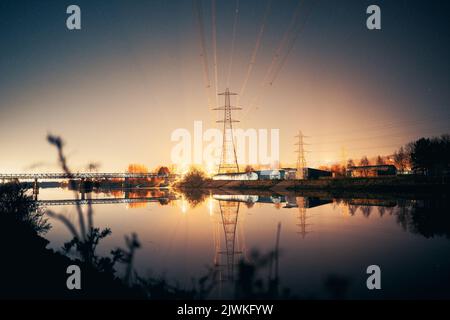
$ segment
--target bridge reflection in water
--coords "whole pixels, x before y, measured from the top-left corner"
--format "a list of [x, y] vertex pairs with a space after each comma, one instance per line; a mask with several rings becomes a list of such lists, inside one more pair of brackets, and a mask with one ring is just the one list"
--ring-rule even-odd
[[69, 205], [74, 205], [78, 204], [82, 205], [93, 204], [109, 204], [126, 203], [126, 204], [154, 202], [168, 202], [172, 200], [176, 200], [176, 198], [162, 197], [145, 197], [143, 198], [114, 198], [80, 199], [72, 199], [50, 200], [39, 200], [35, 202], [40, 206], [46, 206]]
[[[61, 199], [56, 199], [36, 200], [37, 205], [41, 207], [49, 206], [72, 205], [85, 205], [92, 204], [90, 205], [105, 204], [118, 204], [123, 203], [132, 205], [147, 204], [145, 203], [157, 202], [161, 204], [167, 204], [172, 201], [178, 200], [180, 196], [164, 188], [155, 188], [153, 189], [122, 189], [108, 190], [112, 197], [92, 198], [92, 192], [86, 192], [82, 191], [78, 193], [81, 194], [81, 198]], [[102, 193], [106, 191], [102, 189]]]
[[[154, 182], [154, 186], [168, 186], [170, 182], [175, 180], [178, 176], [175, 174], [163, 173], [136, 173], [132, 172], [118, 173], [79, 172], [75, 173], [26, 173], [6, 174], [0, 173], [0, 181], [3, 183], [11, 181], [19, 182], [30, 181], [34, 181], [30, 187], [33, 191], [34, 200], [38, 201], [39, 190], [41, 186], [39, 180], [69, 180], [69, 186], [73, 189], [78, 189], [82, 196], [80, 203], [89, 203], [88, 200], [84, 201], [85, 193], [92, 191], [93, 184], [94, 182], [103, 183], [108, 183], [117, 179], [124, 182], [123, 183], [122, 187], [126, 188], [139, 187], [139, 184], [146, 182]], [[68, 200], [62, 201], [58, 204], [76, 204]], [[99, 201], [96, 203], [110, 203], [103, 201]], [[47, 205], [53, 205], [50, 201]]]

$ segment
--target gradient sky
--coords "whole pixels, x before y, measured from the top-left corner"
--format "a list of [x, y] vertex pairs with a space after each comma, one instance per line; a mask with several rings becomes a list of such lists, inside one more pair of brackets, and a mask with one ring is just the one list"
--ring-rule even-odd
[[[99, 1], [42, 1], [0, 0], [0, 172], [57, 171], [55, 152], [45, 139], [47, 132], [61, 135], [66, 142], [70, 166], [81, 171], [90, 162], [100, 162], [102, 171], [122, 171], [131, 163], [141, 163], [151, 167], [170, 163], [171, 132], [179, 127], [193, 130], [193, 122], [200, 119], [210, 128], [217, 114], [208, 110], [208, 94], [205, 88], [196, 21], [191, 1], [162, 0], [158, 1], [117, 0]], [[316, 0], [305, 26], [272, 86], [261, 86], [261, 81], [299, 1], [278, 0], [273, 3], [247, 89], [239, 101], [245, 109], [236, 115], [242, 128], [280, 128], [280, 158], [282, 163], [295, 163], [294, 136], [299, 129], [309, 136], [307, 162], [312, 166], [341, 160], [341, 149], [345, 148], [347, 156], [356, 159], [391, 153], [401, 145], [421, 136], [437, 135], [449, 132], [450, 36], [450, 1], [357, 1]], [[240, 0], [240, 11], [229, 89], [239, 92], [248, 67], [266, 5], [266, 0]], [[218, 90], [225, 90], [230, 55], [235, 1], [217, 0], [217, 30]], [[205, 31], [210, 77], [213, 81], [211, 31], [211, 1], [203, 1]], [[82, 14], [82, 31], [68, 31], [65, 25], [66, 7], [71, 4], [79, 4]], [[365, 10], [369, 4], [379, 4], [382, 12], [382, 31], [367, 31]], [[256, 98], [261, 102], [248, 109]]]

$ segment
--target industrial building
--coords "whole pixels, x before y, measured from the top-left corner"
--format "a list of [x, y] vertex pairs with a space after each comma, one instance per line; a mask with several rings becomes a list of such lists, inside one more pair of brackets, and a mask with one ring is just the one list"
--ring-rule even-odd
[[[259, 180], [292, 180], [296, 179], [296, 169], [288, 168], [283, 169], [263, 170], [254, 171], [243, 173], [223, 173], [213, 176], [212, 180], [236, 180], [240, 181]], [[310, 168], [305, 168], [303, 175], [305, 179], [316, 179], [330, 177], [333, 175], [330, 171], [321, 170]]]
[[258, 180], [280, 180], [284, 179], [285, 173], [285, 171], [283, 170], [260, 170], [255, 172], [258, 176]]
[[260, 171], [255, 171], [240, 173], [223, 173], [213, 176], [213, 180], [237, 180], [241, 181], [258, 180], [279, 180], [284, 179], [284, 171], [280, 170], [258, 170]]
[[240, 173], [221, 173], [216, 175], [211, 178], [214, 180], [236, 180], [241, 181], [258, 180], [258, 174], [255, 172], [244, 172]]
[[304, 171], [304, 175], [305, 179], [312, 180], [323, 178], [331, 178], [332, 176], [332, 172], [330, 171], [322, 170], [311, 168], [305, 168]]

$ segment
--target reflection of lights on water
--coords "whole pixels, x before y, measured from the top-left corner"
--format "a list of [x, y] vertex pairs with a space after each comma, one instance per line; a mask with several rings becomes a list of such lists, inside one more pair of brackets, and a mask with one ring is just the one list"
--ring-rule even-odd
[[182, 201], [181, 206], [181, 210], [184, 215], [187, 211], [188, 207], [185, 201]]
[[188, 205], [186, 199], [185, 200], [184, 196], [182, 196], [181, 201], [181, 210], [184, 215], [186, 213], [188, 209]]
[[211, 216], [213, 215], [214, 205], [214, 200], [211, 195], [210, 195], [208, 199], [208, 203], [209, 215]]
[[337, 206], [341, 208], [342, 216], [345, 217], [350, 217], [350, 214], [348, 205], [343, 202], [340, 202], [342, 203], [338, 203], [340, 204]]

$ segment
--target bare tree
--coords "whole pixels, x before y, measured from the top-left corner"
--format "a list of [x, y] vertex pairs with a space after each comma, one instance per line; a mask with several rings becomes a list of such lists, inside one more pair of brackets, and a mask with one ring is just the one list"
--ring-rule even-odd
[[347, 163], [347, 168], [350, 167], [356, 166], [355, 165], [355, 164], [353, 160], [351, 159], [349, 159]]
[[378, 165], [383, 165], [385, 164], [385, 160], [379, 155], [377, 158], [376, 163]]
[[403, 147], [402, 146], [399, 150], [394, 153], [394, 162], [398, 170], [403, 171], [405, 170], [408, 165], [409, 160], [409, 156], [408, 155], [405, 151]]
[[[369, 165], [369, 161], [367, 157], [368, 156], [363, 156], [360, 161], [360, 166], [367, 166]], [[362, 172], [364, 177], [367, 177], [368, 175], [368, 171], [367, 169], [363, 169]]]
[[369, 165], [369, 161], [367, 157], [368, 156], [363, 156], [360, 161], [360, 166], [365, 166]]

